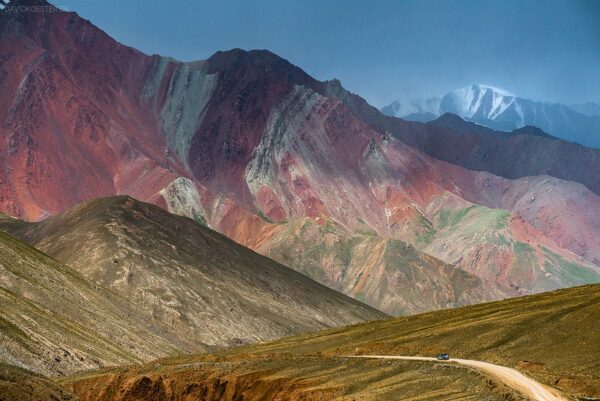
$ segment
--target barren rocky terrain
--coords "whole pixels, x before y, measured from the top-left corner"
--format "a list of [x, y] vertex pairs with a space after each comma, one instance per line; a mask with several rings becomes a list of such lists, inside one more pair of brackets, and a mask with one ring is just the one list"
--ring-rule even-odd
[[3, 217], [0, 226], [41, 249], [39, 251], [1, 231], [0, 292], [3, 299], [1, 313], [2, 360], [48, 375], [59, 375], [100, 366], [142, 362], [161, 356], [204, 351], [214, 348], [263, 341], [289, 335], [386, 317], [386, 315], [317, 283], [298, 273], [249, 250], [187, 218], [173, 215], [157, 207], [126, 197], [97, 199], [39, 223], [30, 223]]

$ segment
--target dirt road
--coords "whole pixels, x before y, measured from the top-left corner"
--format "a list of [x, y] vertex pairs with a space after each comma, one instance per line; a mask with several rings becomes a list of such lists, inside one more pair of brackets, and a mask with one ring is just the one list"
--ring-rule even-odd
[[488, 376], [492, 377], [532, 400], [539, 401], [569, 401], [556, 390], [540, 383], [514, 369], [481, 361], [451, 358], [451, 361], [439, 361], [435, 358], [427, 357], [375, 355], [363, 355], [361, 356], [348, 356], [354, 358], [383, 359], [412, 360], [437, 362], [442, 363], [454, 363], [474, 368]]

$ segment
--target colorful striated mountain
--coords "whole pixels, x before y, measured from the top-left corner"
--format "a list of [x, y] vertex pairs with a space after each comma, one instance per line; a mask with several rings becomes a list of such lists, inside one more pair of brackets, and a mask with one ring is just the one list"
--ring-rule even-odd
[[[600, 281], [600, 151], [524, 130], [500, 135], [405, 121], [384, 115], [360, 98], [344, 90], [339, 81], [319, 82], [285, 60], [265, 50], [219, 52], [203, 61], [185, 63], [159, 56], [149, 56], [122, 45], [74, 13], [0, 13], [0, 135], [7, 139], [0, 143], [0, 209], [26, 220], [40, 220], [90, 198], [123, 193], [193, 218], [239, 242], [389, 313], [410, 313]], [[22, 3], [44, 3], [40, 0], [15, 0]]]

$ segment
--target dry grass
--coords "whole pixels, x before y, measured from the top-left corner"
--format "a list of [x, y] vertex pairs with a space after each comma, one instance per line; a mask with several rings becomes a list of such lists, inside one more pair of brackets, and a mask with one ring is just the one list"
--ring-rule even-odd
[[[187, 382], [208, 383], [218, 377], [233, 394], [245, 394], [246, 399], [254, 399], [256, 383], [271, 383], [271, 391], [279, 390], [283, 399], [318, 399], [319, 394], [329, 394], [331, 399], [363, 399], [367, 400], [426, 399], [518, 399], [517, 395], [464, 368], [441, 366], [424, 362], [354, 360], [342, 357], [349, 354], [376, 354], [432, 355], [440, 351], [447, 351], [453, 356], [482, 360], [513, 367], [572, 396], [600, 398], [600, 361], [597, 354], [600, 341], [600, 285], [591, 285], [503, 301], [373, 322], [301, 336], [285, 338], [274, 342], [231, 349], [216, 353], [161, 360], [146, 366], [121, 369], [118, 375], [113, 371], [91, 373], [68, 379], [65, 383], [73, 385], [82, 399], [96, 400], [88, 390], [110, 384], [118, 389], [127, 379], [130, 383], [147, 376], [153, 383], [170, 380], [175, 383], [184, 378]], [[253, 382], [241, 385], [238, 379], [254, 372]]]

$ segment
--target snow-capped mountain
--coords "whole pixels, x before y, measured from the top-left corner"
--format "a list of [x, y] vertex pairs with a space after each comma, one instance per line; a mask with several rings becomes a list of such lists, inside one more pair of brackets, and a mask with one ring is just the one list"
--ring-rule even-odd
[[385, 114], [415, 121], [430, 121], [446, 113], [456, 114], [467, 120], [481, 124], [497, 130], [508, 131], [530, 125], [535, 126], [555, 136], [592, 147], [600, 147], [600, 116], [584, 111], [579, 107], [568, 106], [564, 104], [536, 101], [520, 97], [506, 90], [486, 85], [471, 85], [448, 93], [442, 96], [404, 101], [396, 101], [381, 109]]

